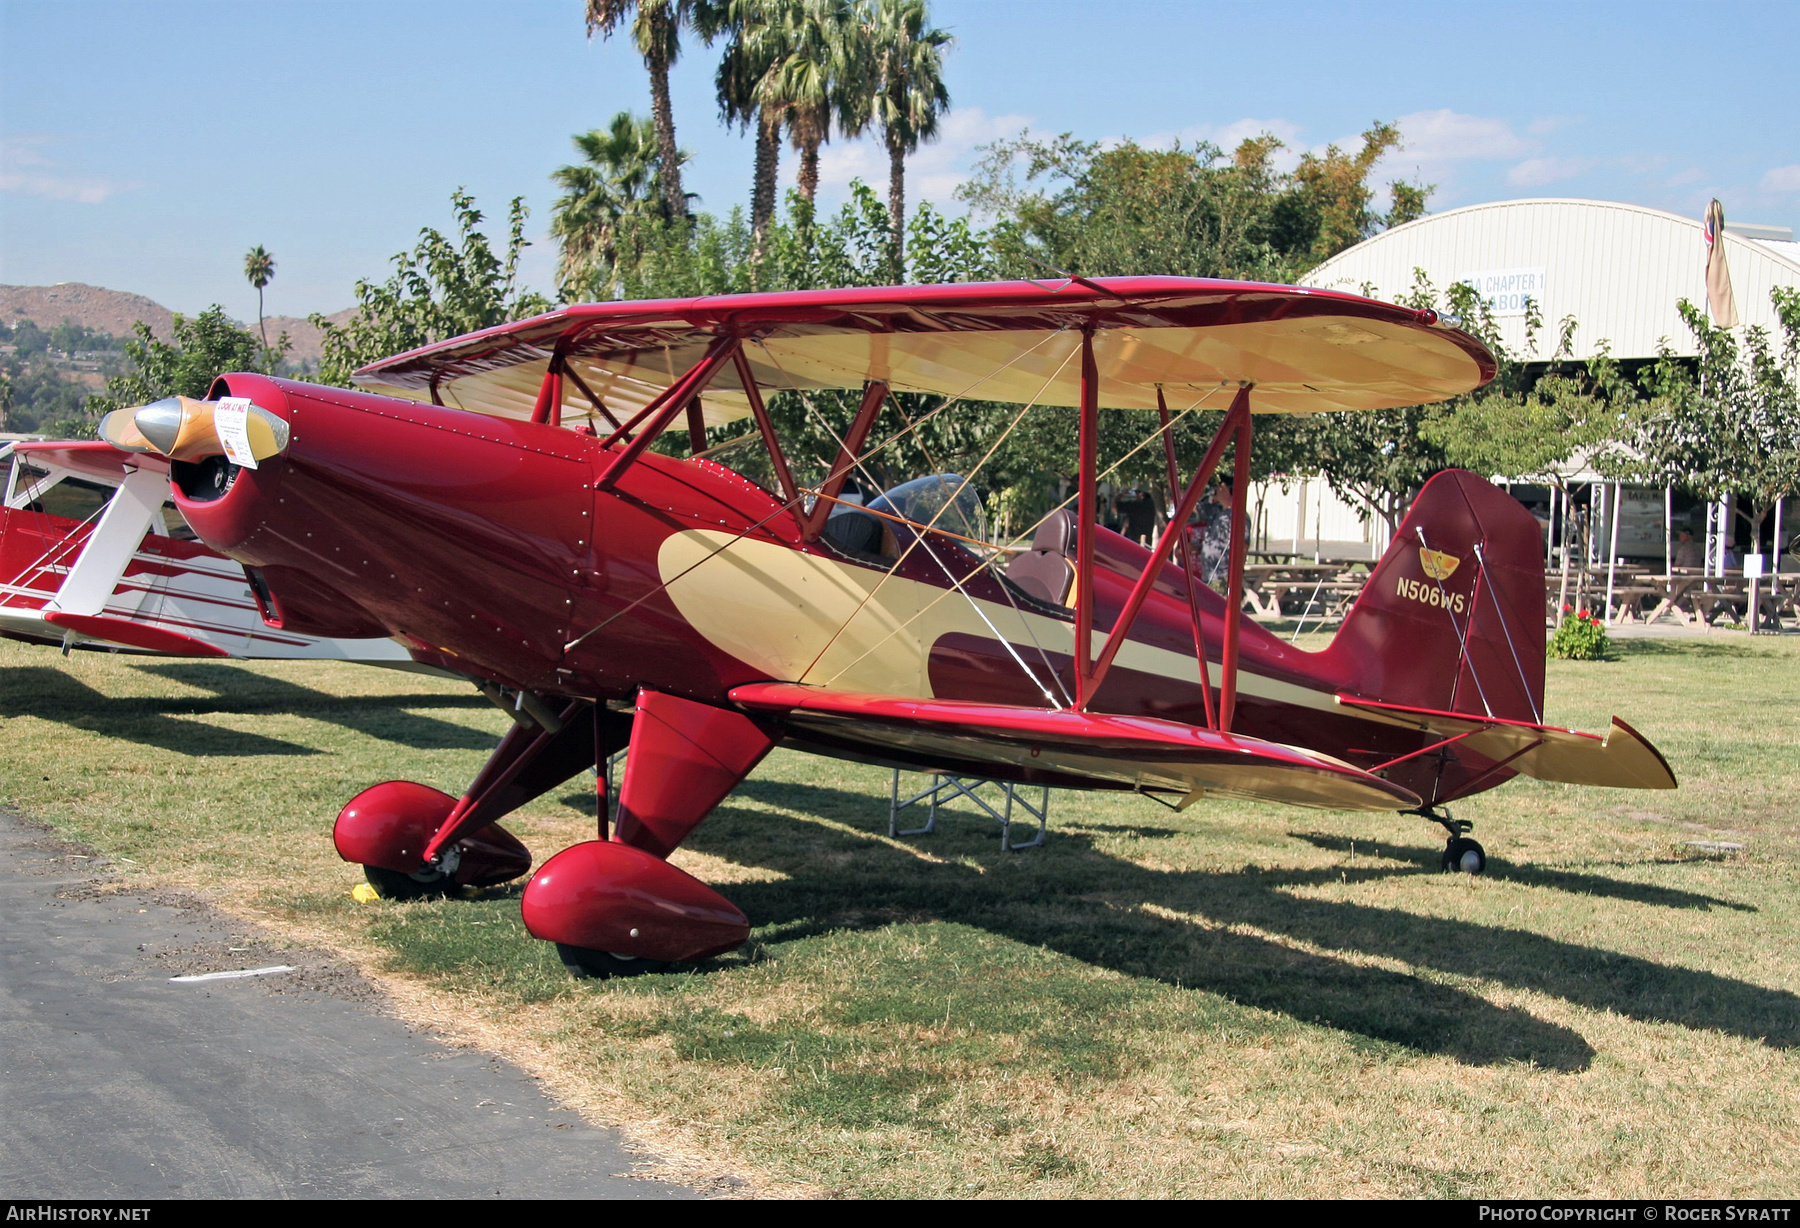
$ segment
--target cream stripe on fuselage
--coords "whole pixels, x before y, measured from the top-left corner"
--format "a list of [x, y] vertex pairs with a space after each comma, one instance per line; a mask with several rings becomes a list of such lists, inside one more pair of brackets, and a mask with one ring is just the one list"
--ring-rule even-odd
[[[1007, 637], [1028, 664], [1037, 661], [1033, 640], [1047, 652], [1069, 654], [1073, 647], [1073, 624], [898, 576], [866, 567], [720, 531], [692, 530], [671, 535], [660, 547], [657, 566], [676, 609], [708, 642], [774, 679], [828, 685], [838, 689], [915, 698], [932, 698], [927, 667], [931, 645], [946, 634], [962, 633], [993, 641], [994, 628]], [[1194, 657], [1128, 639], [1115, 660], [1119, 667], [1172, 678], [1199, 687], [1199, 673]], [[1241, 669], [1238, 690], [1248, 696], [1342, 714], [1332, 695], [1252, 673]], [[978, 603], [992, 629], [971, 606]], [[1106, 638], [1096, 634], [1096, 653]]]

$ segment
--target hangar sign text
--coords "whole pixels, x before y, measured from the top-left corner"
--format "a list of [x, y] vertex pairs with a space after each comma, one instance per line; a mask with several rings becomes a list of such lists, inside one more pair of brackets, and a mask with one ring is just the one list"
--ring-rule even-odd
[[1521, 316], [1525, 314], [1527, 299], [1535, 301], [1541, 312], [1546, 299], [1547, 283], [1545, 267], [1530, 267], [1487, 270], [1465, 273], [1456, 278], [1458, 282], [1470, 285], [1479, 293], [1495, 317]]

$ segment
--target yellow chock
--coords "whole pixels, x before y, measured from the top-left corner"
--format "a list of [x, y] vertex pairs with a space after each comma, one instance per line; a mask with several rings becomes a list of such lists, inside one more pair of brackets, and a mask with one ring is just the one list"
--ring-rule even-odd
[[378, 893], [373, 886], [365, 882], [357, 885], [352, 889], [351, 896], [356, 902], [365, 904], [373, 902], [380, 898]]

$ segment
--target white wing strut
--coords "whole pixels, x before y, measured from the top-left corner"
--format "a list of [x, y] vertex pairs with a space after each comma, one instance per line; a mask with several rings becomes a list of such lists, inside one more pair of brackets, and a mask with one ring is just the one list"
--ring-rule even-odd
[[45, 606], [46, 610], [78, 615], [97, 615], [102, 612], [167, 497], [168, 481], [166, 475], [148, 470], [136, 470], [128, 474], [111, 499], [55, 597]]

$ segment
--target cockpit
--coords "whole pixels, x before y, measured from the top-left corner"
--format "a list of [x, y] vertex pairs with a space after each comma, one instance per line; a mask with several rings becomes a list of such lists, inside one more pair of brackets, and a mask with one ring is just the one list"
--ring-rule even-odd
[[975, 488], [957, 473], [940, 473], [917, 478], [890, 488], [862, 505], [854, 495], [843, 496], [826, 521], [821, 536], [838, 551], [869, 562], [892, 565], [923, 535], [925, 552], [942, 566], [959, 569], [961, 580], [985, 568], [1018, 593], [1051, 606], [1065, 607], [1073, 582], [1074, 517], [1066, 510], [1055, 511], [1036, 529], [1029, 549], [1010, 549], [992, 544], [983, 503]]
[[933, 538], [992, 550], [987, 541], [987, 524], [982, 502], [975, 488], [957, 473], [926, 475], [892, 487], [862, 505], [855, 501], [857, 496], [842, 496], [828, 517], [821, 534], [837, 548], [872, 561], [893, 562], [915, 539], [920, 528], [930, 527]]

